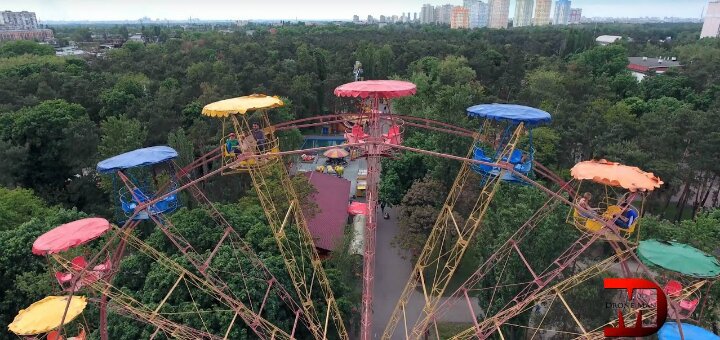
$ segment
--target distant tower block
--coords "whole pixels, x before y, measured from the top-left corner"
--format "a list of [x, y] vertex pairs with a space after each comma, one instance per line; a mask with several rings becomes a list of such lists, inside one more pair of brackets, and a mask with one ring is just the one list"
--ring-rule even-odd
[[701, 33], [701, 38], [711, 37], [720, 37], [720, 1], [717, 0], [713, 1], [712, 0], [708, 3], [707, 10], [704, 20], [704, 24]]

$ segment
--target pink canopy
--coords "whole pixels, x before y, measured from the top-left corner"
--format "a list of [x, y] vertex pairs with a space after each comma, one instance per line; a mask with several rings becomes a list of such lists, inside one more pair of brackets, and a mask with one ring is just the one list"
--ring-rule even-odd
[[45, 233], [35, 240], [32, 247], [32, 252], [37, 255], [47, 255], [61, 252], [88, 242], [99, 237], [109, 230], [111, 224], [106, 219], [100, 218], [87, 218], [64, 224], [59, 226]]
[[348, 213], [352, 215], [368, 215], [368, 207], [367, 203], [356, 202], [352, 202], [348, 207]]
[[345, 84], [338, 87], [334, 90], [334, 95], [341, 97], [356, 97], [365, 98], [372, 97], [385, 98], [387, 99], [412, 95], [416, 93], [416, 85], [410, 82], [393, 80], [369, 80], [367, 81], [359, 81]]

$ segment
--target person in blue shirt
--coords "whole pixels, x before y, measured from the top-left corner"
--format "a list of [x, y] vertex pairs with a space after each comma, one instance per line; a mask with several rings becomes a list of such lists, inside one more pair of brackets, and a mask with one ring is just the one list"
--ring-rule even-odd
[[639, 216], [637, 211], [630, 206], [628, 202], [624, 202], [620, 204], [620, 208], [625, 210], [616, 220], [615, 223], [619, 228], [627, 229], [634, 224]]
[[231, 155], [234, 154], [236, 155], [240, 153], [240, 151], [238, 147], [239, 143], [234, 133], [230, 133], [226, 141], [226, 152]]

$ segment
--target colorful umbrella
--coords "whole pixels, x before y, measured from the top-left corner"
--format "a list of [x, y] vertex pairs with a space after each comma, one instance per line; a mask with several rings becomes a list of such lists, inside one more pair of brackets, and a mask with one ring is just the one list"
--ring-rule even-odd
[[348, 156], [350, 154], [346, 150], [339, 148], [328, 149], [323, 155], [326, 157], [331, 158], [343, 158]]

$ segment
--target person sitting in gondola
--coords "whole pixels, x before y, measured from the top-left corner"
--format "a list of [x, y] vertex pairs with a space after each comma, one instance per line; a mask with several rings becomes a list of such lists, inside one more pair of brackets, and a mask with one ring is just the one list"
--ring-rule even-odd
[[630, 206], [628, 202], [623, 202], [618, 206], [625, 211], [615, 220], [615, 225], [621, 228], [626, 229], [634, 224], [638, 217], [638, 212]]
[[253, 123], [252, 126], [252, 130], [251, 132], [257, 144], [258, 150], [263, 153], [265, 152], [266, 146], [266, 138], [264, 133], [260, 128], [259, 124], [257, 123]]
[[226, 154], [231, 155], [236, 155], [240, 153], [241, 152], [238, 146], [239, 146], [239, 142], [237, 138], [236, 137], [235, 133], [230, 133], [227, 139], [225, 144], [226, 150]]
[[583, 210], [587, 210], [588, 210], [592, 212], [596, 212], [598, 208], [592, 208], [590, 204], [590, 202], [592, 198], [592, 194], [588, 192], [585, 192], [578, 202], [578, 206], [583, 209], [585, 209], [577, 211], [581, 214], [580, 215], [587, 218], [592, 218], [593, 216]]

